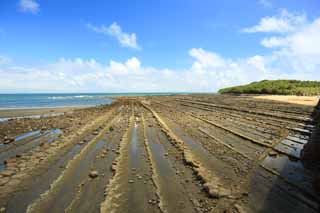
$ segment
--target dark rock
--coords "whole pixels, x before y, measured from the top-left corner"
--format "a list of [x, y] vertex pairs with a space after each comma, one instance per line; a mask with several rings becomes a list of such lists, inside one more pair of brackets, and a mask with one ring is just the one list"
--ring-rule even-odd
[[98, 171], [94, 170], [92, 170], [91, 172], [90, 170], [89, 177], [91, 178], [95, 178], [99, 176]]

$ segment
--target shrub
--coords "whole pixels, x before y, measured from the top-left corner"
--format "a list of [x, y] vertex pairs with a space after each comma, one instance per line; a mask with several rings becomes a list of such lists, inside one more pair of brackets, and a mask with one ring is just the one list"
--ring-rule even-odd
[[309, 81], [287, 80], [264, 80], [259, 82], [253, 82], [249, 84], [245, 85], [226, 88], [219, 90], [219, 93], [235, 93], [240, 94], [244, 93], [253, 94], [268, 94], [291, 95], [320, 95], [320, 81]]

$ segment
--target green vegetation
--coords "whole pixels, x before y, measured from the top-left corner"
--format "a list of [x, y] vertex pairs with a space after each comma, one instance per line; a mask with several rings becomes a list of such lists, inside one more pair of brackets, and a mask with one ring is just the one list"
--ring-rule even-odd
[[244, 94], [242, 93], [251, 94], [267, 94], [290, 95], [296, 95], [305, 96], [320, 95], [320, 81], [309, 81], [289, 80], [264, 80], [259, 82], [255, 82], [245, 85], [226, 88], [218, 90], [220, 94], [229, 93]]
[[111, 132], [115, 129], [111, 126], [109, 128], [110, 133]]

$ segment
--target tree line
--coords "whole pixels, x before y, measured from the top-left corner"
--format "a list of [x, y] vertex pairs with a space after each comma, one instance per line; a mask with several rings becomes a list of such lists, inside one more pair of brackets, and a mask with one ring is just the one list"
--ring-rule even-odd
[[224, 93], [247, 94], [270, 94], [287, 95], [310, 96], [316, 95], [320, 95], [320, 81], [311, 81], [289, 80], [264, 80], [259, 82], [253, 82], [246, 85], [230, 87], [219, 90], [219, 93], [224, 94]]

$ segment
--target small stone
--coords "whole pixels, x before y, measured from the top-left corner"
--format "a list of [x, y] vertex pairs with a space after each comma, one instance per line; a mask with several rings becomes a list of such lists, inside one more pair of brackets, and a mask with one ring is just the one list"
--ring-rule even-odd
[[224, 197], [228, 197], [229, 193], [226, 189], [223, 188], [212, 184], [207, 183], [203, 185], [204, 187], [204, 189], [208, 194], [210, 198], [218, 199]]
[[41, 129], [41, 131], [43, 131], [47, 130], [47, 127], [45, 126], [44, 125]]
[[98, 135], [100, 133], [98, 131], [94, 131], [93, 134], [94, 135]]
[[236, 205], [234, 207], [237, 213], [245, 213], [246, 212], [243, 208], [243, 207], [238, 204], [234, 204]]
[[1, 171], [1, 175], [4, 177], [9, 177], [15, 174], [15, 172], [11, 170], [6, 170], [2, 172]]
[[134, 183], [134, 181], [133, 180], [129, 180], [129, 183]]
[[277, 156], [277, 152], [273, 151], [270, 151], [268, 155], [273, 157]]
[[92, 171], [90, 171], [89, 176], [90, 178], [94, 178], [98, 177], [99, 173], [98, 175], [98, 171], [94, 170]]
[[5, 213], [6, 212], [6, 208], [5, 207], [1, 207], [0, 209], [0, 213]]
[[110, 167], [111, 171], [115, 172], [116, 170], [116, 165], [112, 164], [114, 165], [111, 165], [111, 169]]
[[4, 178], [0, 178], [0, 186], [2, 186], [6, 184], [10, 179], [9, 177], [2, 177]]
[[8, 144], [15, 141], [15, 139], [14, 138], [10, 138], [8, 136], [6, 140], [5, 138], [4, 144]]

